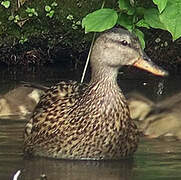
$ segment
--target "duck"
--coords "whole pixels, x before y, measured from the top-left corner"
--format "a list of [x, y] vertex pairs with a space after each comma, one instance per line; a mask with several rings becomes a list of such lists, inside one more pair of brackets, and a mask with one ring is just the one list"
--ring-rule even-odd
[[181, 123], [180, 118], [181, 114], [180, 110], [181, 106], [181, 92], [177, 93], [162, 100], [158, 102], [154, 102], [149, 99], [143, 95], [137, 92], [136, 93], [134, 92], [135, 93], [130, 93], [127, 95], [128, 101], [128, 105], [130, 108], [130, 115], [131, 113], [134, 120], [135, 120], [138, 127], [138, 128], [143, 135], [149, 138], [162, 138], [164, 139], [170, 137], [174, 138], [178, 140], [181, 140]]
[[147, 97], [143, 95], [138, 92], [134, 91], [136, 92], [131, 92], [126, 94], [127, 101], [130, 111], [130, 115], [132, 119], [139, 121], [144, 121], [146, 117], [151, 111], [155, 105], [155, 103], [151, 100], [147, 98]]
[[22, 119], [26, 118], [26, 116], [30, 116], [33, 111], [35, 107], [38, 103], [40, 99], [40, 97], [43, 93], [43, 90], [31, 87], [25, 87], [25, 86], [21, 84], [6, 92], [8, 93], [2, 94], [0, 96], [0, 118], [6, 119], [11, 118], [14, 116], [19, 116], [21, 120]]
[[181, 114], [178, 110], [174, 110], [172, 109], [164, 112], [158, 113], [153, 114], [146, 118], [146, 120], [141, 123], [140, 124], [140, 128], [145, 136], [149, 138], [161, 138], [165, 139], [167, 137], [171, 137], [176, 139], [181, 140], [181, 125], [180, 118]]
[[59, 159], [80, 160], [100, 160], [119, 159], [132, 157], [138, 146], [139, 138], [139, 132], [133, 120], [132, 121], [126, 99], [117, 83], [118, 70], [123, 66], [134, 66], [148, 71], [159, 76], [164, 76], [168, 74], [165, 70], [153, 63], [142, 50], [138, 38], [127, 30], [115, 27], [102, 33], [96, 40], [93, 46], [90, 59], [91, 71], [91, 81], [86, 85], [73, 81], [61, 82], [49, 88], [41, 98], [24, 130], [24, 147], [23, 149], [25, 157], [31, 157], [36, 156]]

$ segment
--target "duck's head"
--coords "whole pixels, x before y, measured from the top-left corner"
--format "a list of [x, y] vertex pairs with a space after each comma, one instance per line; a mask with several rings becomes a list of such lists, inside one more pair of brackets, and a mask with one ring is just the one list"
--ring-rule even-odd
[[99, 36], [95, 42], [92, 52], [91, 57], [91, 65], [93, 69], [97, 69], [97, 67], [108, 68], [109, 70], [112, 69], [117, 69], [117, 70], [122, 66], [126, 65], [130, 65], [135, 66], [148, 71], [154, 74], [162, 76], [167, 75], [167, 72], [160, 68], [154, 64], [152, 62], [146, 55], [142, 50], [139, 41], [137, 37], [128, 31], [121, 28], [113, 28], [113, 29], [106, 31]]

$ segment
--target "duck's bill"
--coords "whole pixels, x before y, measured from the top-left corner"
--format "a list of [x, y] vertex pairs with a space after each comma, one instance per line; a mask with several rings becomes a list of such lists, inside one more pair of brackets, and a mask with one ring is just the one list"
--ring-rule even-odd
[[147, 71], [150, 72], [155, 75], [160, 76], [167, 76], [168, 74], [168, 72], [163, 69], [155, 64], [147, 57], [146, 59], [141, 58], [136, 61], [133, 66], [134, 66]]

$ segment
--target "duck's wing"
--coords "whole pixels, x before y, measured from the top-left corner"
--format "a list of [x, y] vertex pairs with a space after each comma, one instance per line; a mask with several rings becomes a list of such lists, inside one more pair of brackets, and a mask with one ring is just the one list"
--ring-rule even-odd
[[57, 119], [62, 120], [60, 119], [65, 119], [65, 115], [66, 116], [71, 112], [72, 108], [78, 100], [85, 86], [85, 85], [78, 83], [74, 81], [70, 81], [68, 82], [61, 82], [50, 88], [49, 88], [41, 98], [38, 104], [35, 109], [33, 114], [30, 120], [27, 124], [25, 128], [25, 139], [26, 141], [26, 137], [33, 133], [33, 129], [37, 129], [36, 128], [41, 126], [45, 126], [50, 123], [52, 124], [58, 121], [57, 120]]

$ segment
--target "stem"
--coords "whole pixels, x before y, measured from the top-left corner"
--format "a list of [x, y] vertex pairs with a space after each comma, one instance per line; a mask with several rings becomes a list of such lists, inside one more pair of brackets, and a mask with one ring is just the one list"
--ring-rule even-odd
[[83, 83], [85, 75], [88, 65], [90, 58], [91, 53], [94, 42], [96, 33], [94, 33], [93, 36], [91, 44], [87, 58], [86, 63], [84, 67], [84, 68], [81, 79], [81, 83]]
[[[84, 67], [84, 68], [81, 79], [81, 83], [83, 83], [87, 68], [90, 58], [91, 53], [95, 38], [96, 33], [94, 33], [93, 36], [91, 44], [87, 58], [86, 63]], [[101, 8], [103, 8], [105, 4], [105, 0], [104, 0], [102, 4]]]
[[105, 0], [104, 0], [102, 4], [101, 9], [103, 8], [105, 4]]

